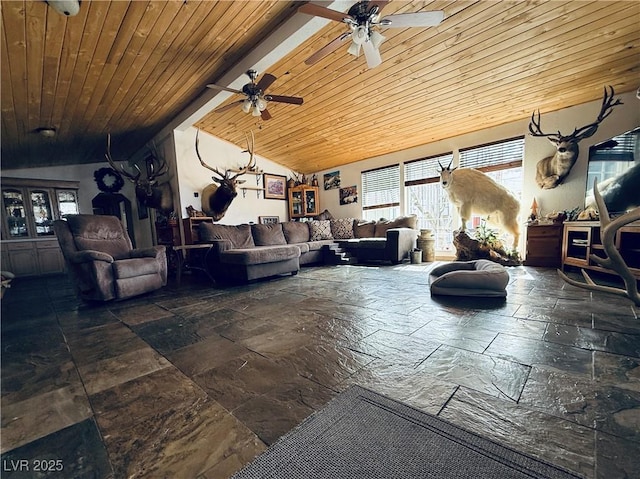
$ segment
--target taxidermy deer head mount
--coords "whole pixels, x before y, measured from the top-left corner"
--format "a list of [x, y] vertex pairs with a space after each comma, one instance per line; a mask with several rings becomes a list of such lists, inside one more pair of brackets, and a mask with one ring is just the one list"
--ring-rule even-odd
[[108, 141], [107, 150], [105, 157], [113, 169], [121, 174], [135, 184], [135, 191], [136, 197], [140, 203], [149, 208], [156, 209], [168, 216], [173, 210], [173, 193], [169, 181], [159, 184], [159, 177], [168, 172], [168, 166], [165, 160], [157, 160], [157, 154], [151, 153], [145, 160], [148, 166], [147, 175], [143, 176], [142, 171], [138, 165], [134, 164], [137, 173], [133, 174], [126, 171], [121, 164], [119, 169], [112, 158], [110, 150], [110, 135], [108, 135]]
[[251, 142], [246, 134], [247, 148], [246, 152], [250, 152], [250, 159], [246, 166], [235, 171], [234, 175], [230, 176], [231, 170], [225, 170], [224, 174], [220, 172], [217, 168], [209, 166], [202, 159], [198, 147], [199, 146], [198, 131], [196, 135], [195, 148], [197, 156], [202, 166], [214, 172], [212, 178], [217, 184], [211, 184], [205, 187], [202, 193], [202, 209], [208, 217], [212, 217], [214, 221], [218, 221], [224, 217], [228, 208], [233, 200], [237, 195], [236, 186], [245, 182], [245, 180], [239, 180], [238, 177], [255, 168], [254, 149], [255, 138], [251, 131]]
[[532, 114], [529, 131], [532, 136], [541, 137], [547, 137], [550, 142], [556, 146], [556, 153], [552, 156], [539, 161], [536, 168], [536, 182], [541, 189], [553, 189], [563, 182], [578, 158], [579, 152], [578, 143], [582, 140], [591, 136], [596, 132], [600, 123], [613, 112], [613, 107], [623, 103], [618, 99], [614, 102], [614, 88], [609, 85], [609, 93], [604, 87], [604, 96], [600, 112], [595, 122], [591, 123], [580, 128], [576, 128], [572, 134], [564, 137], [559, 131], [555, 134], [549, 134], [542, 132], [540, 124], [540, 110]]

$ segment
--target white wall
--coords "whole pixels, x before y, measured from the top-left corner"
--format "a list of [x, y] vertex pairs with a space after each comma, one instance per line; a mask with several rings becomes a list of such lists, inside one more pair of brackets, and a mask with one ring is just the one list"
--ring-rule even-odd
[[[174, 131], [179, 189], [179, 205], [176, 209], [181, 217], [187, 217], [186, 207], [192, 206], [197, 210], [202, 211], [201, 198], [202, 189], [213, 182], [212, 178], [213, 172], [201, 165], [195, 151], [195, 139], [197, 131], [194, 127], [183, 131]], [[240, 186], [237, 196], [231, 204], [225, 216], [218, 222], [222, 224], [258, 223], [258, 216], [278, 216], [283, 222], [288, 219], [287, 200], [265, 199], [263, 192], [247, 190], [244, 196]], [[237, 146], [219, 139], [201, 131], [199, 135], [199, 151], [204, 162], [222, 172], [226, 169], [242, 167], [249, 161], [249, 155]], [[260, 156], [260, 134], [258, 130], [255, 134], [255, 154], [257, 167], [267, 173], [289, 177], [291, 173], [288, 169]], [[241, 177], [246, 180], [246, 185], [263, 187], [262, 177], [248, 174]], [[198, 198], [194, 197], [194, 193], [198, 193]]]
[[[459, 149], [525, 135], [525, 155], [523, 163], [524, 180], [522, 206], [522, 223], [526, 218], [534, 196], [543, 214], [554, 211], [569, 210], [575, 207], [583, 207], [586, 188], [587, 166], [589, 146], [630, 130], [640, 125], [640, 101], [635, 96], [635, 91], [616, 96], [625, 104], [615, 107], [612, 114], [605, 119], [594, 136], [581, 141], [579, 158], [563, 184], [552, 190], [540, 190], [535, 182], [536, 163], [547, 156], [551, 156], [555, 151], [555, 147], [545, 138], [532, 137], [528, 132], [529, 119], [503, 125], [478, 132], [448, 139], [397, 152], [318, 172], [318, 177], [321, 185], [325, 173], [340, 171], [341, 187], [357, 185], [359, 196], [361, 192], [361, 171], [454, 151], [454, 157], [456, 162]], [[565, 135], [572, 133], [574, 128], [594, 122], [601, 108], [601, 100], [558, 111], [541, 115], [541, 125], [544, 132], [554, 133], [559, 130]], [[339, 205], [339, 190], [335, 189], [325, 191], [321, 186], [319, 194], [321, 209], [327, 209], [336, 217], [362, 217], [360, 198], [358, 204]]]

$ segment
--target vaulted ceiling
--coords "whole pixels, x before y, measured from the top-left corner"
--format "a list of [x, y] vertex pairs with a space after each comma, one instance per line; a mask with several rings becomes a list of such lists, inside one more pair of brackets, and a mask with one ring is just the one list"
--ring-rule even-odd
[[[269, 102], [268, 109], [273, 118], [265, 121], [242, 112], [239, 106], [220, 113], [211, 111], [242, 98], [238, 95], [206, 89], [206, 83], [218, 83], [238, 89], [243, 83], [238, 68], [251, 68], [251, 52], [274, 43], [272, 32], [284, 26], [313, 19], [297, 10], [302, 1], [83, 1], [78, 15], [64, 18], [41, 1], [1, 1], [2, 20], [1, 93], [2, 122], [1, 137], [2, 168], [57, 165], [103, 161], [107, 134], [113, 134], [113, 155], [117, 159], [129, 158], [167, 125], [184, 115], [197, 127], [230, 142], [241, 144], [248, 129], [256, 133], [256, 153], [292, 170], [309, 173], [526, 118], [537, 108], [544, 113], [599, 99], [605, 85], [612, 85], [618, 93], [634, 91], [640, 86], [640, 3], [627, 1], [392, 1], [383, 8], [382, 15], [443, 9], [446, 17], [438, 27], [383, 29], [382, 65], [368, 70], [364, 57], [347, 54], [347, 43], [314, 65], [305, 64], [306, 58], [348, 29], [342, 23], [325, 21], [298, 42], [293, 34], [285, 51], [265, 68], [277, 78], [267, 93], [305, 97], [303, 106]], [[36, 133], [40, 127], [55, 128], [56, 136], [50, 139]], [[336, 2], [329, 7], [345, 12], [353, 2]], [[189, 117], [197, 105], [205, 105], [205, 112]]]

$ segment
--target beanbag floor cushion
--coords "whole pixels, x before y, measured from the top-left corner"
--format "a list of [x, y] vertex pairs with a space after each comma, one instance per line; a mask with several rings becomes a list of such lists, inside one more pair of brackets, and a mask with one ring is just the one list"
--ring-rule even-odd
[[509, 275], [506, 269], [500, 264], [487, 260], [482, 259], [471, 261], [457, 261], [436, 266], [430, 273], [429, 280], [431, 295], [438, 295], [484, 297], [506, 297], [507, 293], [505, 289], [509, 281]]

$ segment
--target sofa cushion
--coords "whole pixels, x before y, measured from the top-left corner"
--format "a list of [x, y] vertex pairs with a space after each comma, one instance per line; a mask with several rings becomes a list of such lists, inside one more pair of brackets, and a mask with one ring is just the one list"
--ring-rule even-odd
[[329, 220], [333, 219], [333, 215], [330, 213], [328, 209], [325, 209], [323, 212], [312, 218], [315, 220]]
[[256, 246], [260, 246], [283, 245], [287, 244], [280, 222], [275, 224], [255, 224], [251, 225], [251, 229], [254, 242]]
[[229, 240], [232, 244], [234, 248], [249, 248], [256, 247], [251, 233], [251, 226], [247, 224], [237, 225], [238, 226], [206, 223], [200, 223], [198, 232], [200, 241], [203, 242], [210, 242], [214, 240]]
[[331, 232], [334, 239], [350, 239], [354, 237], [353, 224], [354, 226], [354, 218], [339, 218], [330, 220]]
[[220, 253], [220, 263], [247, 265], [270, 263], [299, 258], [301, 253], [300, 248], [294, 245], [280, 245], [276, 246], [261, 246], [250, 248], [228, 250]]
[[282, 223], [282, 227], [285, 238], [288, 244], [301, 243], [309, 241], [310, 237], [310, 230], [308, 225], [303, 222], [290, 221]]
[[386, 233], [388, 229], [395, 228], [400, 228], [404, 227], [406, 228], [417, 229], [417, 215], [411, 215], [407, 216], [399, 217], [393, 220], [382, 220], [378, 221], [375, 225], [375, 231], [373, 236], [378, 237], [386, 237]]
[[331, 231], [330, 220], [322, 220], [320, 221], [314, 220], [308, 222], [310, 234], [310, 241], [314, 241], [323, 240], [333, 239]]
[[374, 237], [375, 228], [376, 224], [375, 221], [360, 220], [356, 219], [353, 224], [353, 228], [354, 238], [367, 238]]
[[73, 237], [76, 248], [80, 251], [87, 250], [94, 250], [106, 253], [117, 259], [128, 258], [132, 247], [129, 237], [126, 234], [121, 222], [117, 217], [105, 215], [100, 217], [100, 221], [96, 221], [94, 215], [70, 215], [67, 219], [67, 223]]

